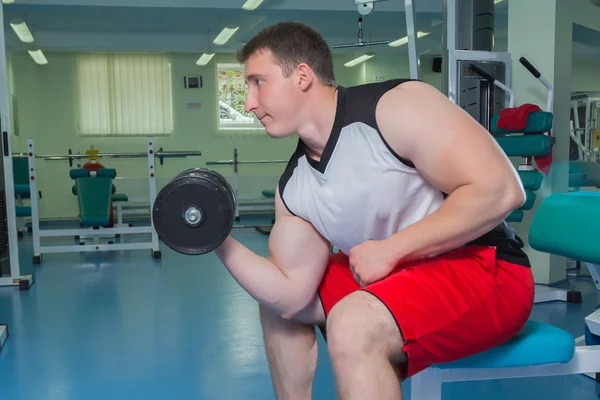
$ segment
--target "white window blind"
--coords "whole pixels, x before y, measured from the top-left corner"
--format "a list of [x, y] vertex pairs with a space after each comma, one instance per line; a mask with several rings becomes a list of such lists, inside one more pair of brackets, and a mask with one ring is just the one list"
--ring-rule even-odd
[[217, 106], [218, 114], [218, 125], [220, 130], [264, 130], [263, 126], [253, 113], [246, 113], [244, 109], [247, 90], [247, 86], [245, 82], [245, 73], [242, 65], [234, 63], [217, 63], [218, 89], [218, 102]]
[[78, 115], [78, 124], [80, 135], [168, 135], [172, 133], [173, 125], [171, 75], [169, 58], [165, 55], [159, 54], [95, 54], [77, 54], [76, 59], [77, 85], [79, 110]]

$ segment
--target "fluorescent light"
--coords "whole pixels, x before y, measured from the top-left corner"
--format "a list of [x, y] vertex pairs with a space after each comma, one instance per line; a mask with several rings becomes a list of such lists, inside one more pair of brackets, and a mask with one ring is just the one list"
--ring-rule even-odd
[[197, 60], [196, 64], [199, 66], [204, 66], [208, 64], [213, 57], [214, 57], [215, 53], [209, 54], [205, 53]]
[[13, 4], [15, 0], [3, 0], [2, 2], [5, 4]]
[[[398, 47], [404, 45], [408, 43], [408, 36], [401, 38], [391, 42], [388, 45], [392, 47]], [[417, 32], [417, 38], [420, 38], [426, 36], [430, 34], [430, 32], [424, 32], [421, 31]]]
[[35, 41], [25, 22], [21, 20], [15, 19], [11, 20], [10, 24], [13, 29], [21, 41], [27, 43], [31, 43]]
[[260, 6], [262, 4], [263, 0], [247, 0], [243, 6], [241, 7], [245, 10], [254, 10]]
[[213, 43], [216, 45], [223, 45], [228, 42], [235, 33], [239, 28], [239, 26], [229, 26], [224, 28], [214, 40]]
[[352, 67], [357, 65], [374, 57], [376, 53], [372, 53], [370, 52], [365, 54], [364, 54], [344, 64], [345, 67]]
[[29, 50], [29, 53], [36, 63], [40, 65], [44, 65], [48, 63], [47, 59], [46, 58], [40, 49], [36, 49], [38, 50]]
[[497, 4], [504, 1], [505, 0], [494, 0], [494, 4]]

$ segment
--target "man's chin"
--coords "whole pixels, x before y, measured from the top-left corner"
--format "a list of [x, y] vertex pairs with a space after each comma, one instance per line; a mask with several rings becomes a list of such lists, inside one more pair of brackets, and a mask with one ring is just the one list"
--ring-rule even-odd
[[266, 131], [267, 135], [273, 138], [282, 138], [292, 135], [280, 129], [275, 128], [271, 125], [267, 125], [269, 126], [264, 126]]

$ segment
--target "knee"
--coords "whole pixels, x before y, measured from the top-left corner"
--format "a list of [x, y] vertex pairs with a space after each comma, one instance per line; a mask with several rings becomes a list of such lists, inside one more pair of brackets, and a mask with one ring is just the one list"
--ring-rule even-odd
[[353, 308], [341, 302], [333, 308], [327, 319], [326, 331], [327, 335], [327, 344], [329, 355], [333, 362], [341, 362], [359, 359], [365, 356], [372, 356], [378, 353], [381, 348], [381, 336], [378, 330], [377, 324], [370, 318], [359, 310]]

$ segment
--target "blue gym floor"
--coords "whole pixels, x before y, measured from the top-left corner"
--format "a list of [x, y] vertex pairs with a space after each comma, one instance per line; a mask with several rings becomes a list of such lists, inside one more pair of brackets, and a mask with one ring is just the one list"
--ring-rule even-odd
[[[0, 287], [0, 321], [9, 323], [10, 336], [0, 355], [0, 399], [20, 400], [123, 399], [274, 399], [263, 346], [256, 302], [240, 288], [214, 254], [185, 257], [162, 246], [162, 260], [153, 260], [148, 251], [78, 254], [47, 254], [39, 267], [31, 264], [32, 248], [31, 237], [20, 239], [20, 257], [23, 274], [35, 270], [36, 282], [30, 291]], [[586, 376], [569, 376], [456, 383], [446, 384], [444, 399], [504, 399], [587, 400], [597, 398], [600, 386]], [[536, 305], [531, 319], [553, 323], [569, 331], [577, 337], [583, 334], [585, 317], [600, 303], [600, 296], [589, 279], [571, 279], [569, 286], [583, 292], [583, 304], [573, 305], [557, 302]], [[336, 399], [334, 384], [324, 341], [319, 335], [319, 361], [314, 387], [314, 399]], [[234, 237], [259, 254], [267, 255], [267, 237], [249, 229], [234, 232]], [[403, 384], [406, 400], [410, 393], [410, 380]], [[270, 217], [262, 222], [268, 225]], [[250, 224], [257, 221], [241, 221]]]

